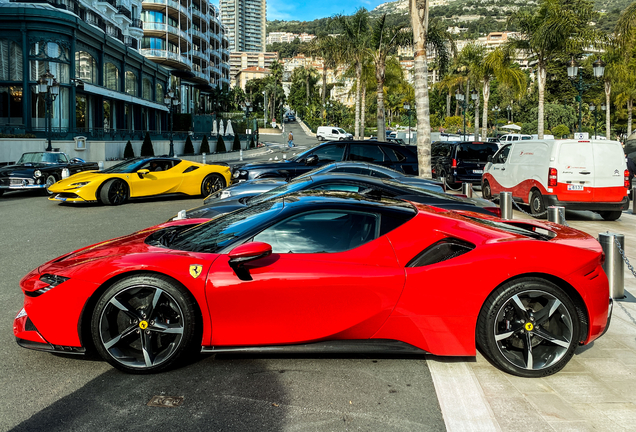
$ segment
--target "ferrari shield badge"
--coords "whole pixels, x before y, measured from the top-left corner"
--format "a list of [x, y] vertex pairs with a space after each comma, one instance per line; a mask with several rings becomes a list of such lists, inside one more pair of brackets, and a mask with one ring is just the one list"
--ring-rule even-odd
[[201, 274], [202, 270], [202, 265], [194, 264], [192, 265], [190, 265], [189, 271], [191, 276], [194, 278], [196, 278]]

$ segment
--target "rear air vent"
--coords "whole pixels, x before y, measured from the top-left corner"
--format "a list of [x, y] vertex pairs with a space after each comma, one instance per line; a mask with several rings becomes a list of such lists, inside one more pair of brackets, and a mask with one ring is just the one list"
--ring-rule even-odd
[[474, 249], [475, 245], [459, 239], [453, 238], [445, 238], [433, 244], [420, 253], [407, 264], [407, 267], [419, 267], [434, 264], [458, 257]]

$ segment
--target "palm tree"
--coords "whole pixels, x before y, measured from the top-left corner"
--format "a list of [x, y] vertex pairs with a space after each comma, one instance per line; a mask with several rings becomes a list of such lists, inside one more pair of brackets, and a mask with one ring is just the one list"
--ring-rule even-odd
[[[321, 58], [323, 63], [322, 84], [322, 106], [324, 107], [326, 103], [327, 93], [327, 76], [330, 69], [335, 71], [339, 64], [342, 55], [340, 45], [337, 38], [327, 35], [320, 35], [310, 43], [309, 53], [310, 52], [312, 56], [317, 56]], [[323, 110], [323, 119], [325, 113]]]
[[547, 66], [549, 62], [559, 56], [581, 51], [583, 47], [591, 45], [598, 45], [606, 39], [603, 34], [589, 23], [596, 20], [597, 13], [593, 9], [593, 2], [589, 0], [542, 0], [538, 8], [532, 11], [524, 10], [519, 10], [513, 13], [509, 19], [509, 23], [517, 27], [522, 34], [521, 38], [514, 38], [509, 43], [510, 48], [519, 49], [529, 52], [537, 63], [538, 105], [538, 137], [542, 139], [544, 135], [544, 113], [545, 89], [547, 74]]
[[369, 12], [364, 8], [359, 8], [354, 15], [350, 17], [339, 15], [334, 18], [340, 25], [342, 29], [341, 37], [338, 38], [338, 42], [342, 48], [342, 58], [346, 60], [355, 67], [357, 88], [355, 102], [355, 138], [360, 140], [360, 115], [362, 92], [362, 87], [360, 84], [364, 59], [368, 54], [367, 50], [369, 38]]
[[378, 139], [385, 140], [385, 124], [384, 87], [386, 76], [386, 67], [387, 55], [395, 50], [399, 46], [407, 46], [412, 44], [412, 34], [403, 25], [393, 26], [388, 25], [386, 18], [386, 14], [384, 14], [373, 23], [370, 41], [370, 50], [375, 68], [375, 74], [377, 98], [377, 133]]

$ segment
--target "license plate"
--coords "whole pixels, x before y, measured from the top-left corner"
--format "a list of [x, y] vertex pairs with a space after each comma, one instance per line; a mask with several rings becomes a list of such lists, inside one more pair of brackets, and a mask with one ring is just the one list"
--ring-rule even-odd
[[66, 201], [67, 199], [68, 198], [60, 197], [56, 197], [53, 199], [61, 201]]
[[569, 191], [582, 191], [584, 190], [584, 186], [582, 185], [578, 185], [568, 184], [567, 189]]
[[483, 170], [473, 170], [473, 173], [476, 174], [483, 174]]

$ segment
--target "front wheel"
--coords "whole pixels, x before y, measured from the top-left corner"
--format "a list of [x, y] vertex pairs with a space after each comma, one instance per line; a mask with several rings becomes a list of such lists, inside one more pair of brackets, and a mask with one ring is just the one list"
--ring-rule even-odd
[[127, 184], [123, 181], [119, 179], [112, 179], [105, 182], [100, 191], [99, 196], [102, 202], [107, 205], [118, 205], [122, 204], [126, 202], [128, 198], [128, 188]]
[[221, 176], [217, 174], [211, 174], [206, 176], [203, 181], [201, 185], [201, 195], [205, 197], [215, 192], [219, 191], [227, 186], [225, 179]]
[[490, 186], [488, 181], [484, 180], [482, 184], [482, 197], [487, 200], [492, 200], [492, 194]]
[[543, 198], [539, 191], [536, 190], [532, 192], [530, 200], [530, 206], [531, 214], [536, 217], [540, 217], [545, 211], [545, 206]]
[[622, 211], [603, 211], [599, 212], [600, 216], [606, 221], [615, 221], [621, 217], [622, 213]]
[[58, 181], [55, 176], [51, 175], [49, 175], [46, 179], [45, 186], [46, 194], [48, 195], [52, 195], [52, 192], [50, 192], [49, 188], [55, 183]]
[[478, 318], [477, 327], [477, 343], [491, 362], [504, 371], [522, 377], [541, 377], [551, 375], [562, 369], [572, 357], [579, 341], [580, 327], [579, 318], [572, 300], [562, 289], [548, 281], [536, 278], [525, 278], [502, 285], [490, 295], [483, 306]]
[[94, 344], [101, 357], [115, 367], [126, 372], [135, 373], [152, 373], [164, 370], [177, 362], [182, 354], [193, 344], [197, 326], [194, 302], [170, 279], [161, 275], [139, 275], [126, 278], [116, 283], [104, 292], [97, 303], [91, 319], [91, 331]]

